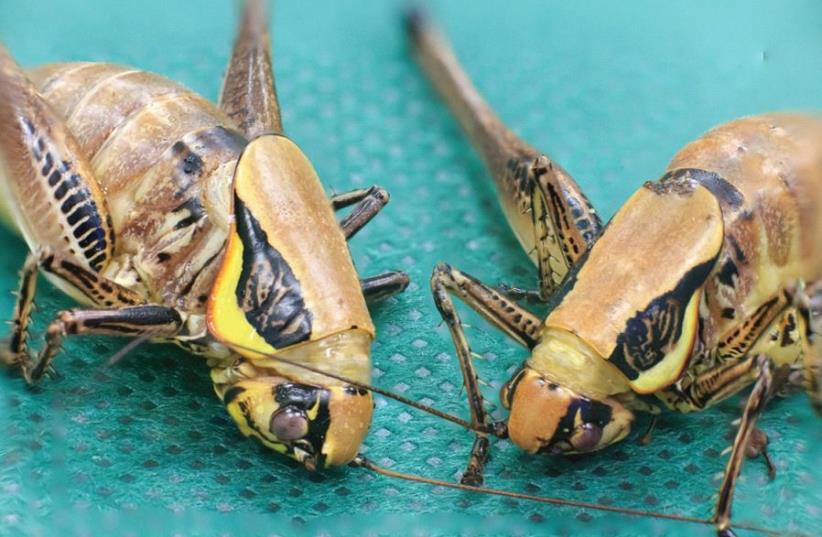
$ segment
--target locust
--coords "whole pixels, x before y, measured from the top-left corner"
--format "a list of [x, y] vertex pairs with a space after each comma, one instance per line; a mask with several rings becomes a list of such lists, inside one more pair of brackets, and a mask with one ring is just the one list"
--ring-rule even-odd
[[[538, 289], [491, 286], [444, 262], [436, 266], [430, 280], [434, 301], [455, 344], [476, 436], [461, 483], [479, 487], [489, 452], [489, 436], [507, 437], [528, 454], [570, 455], [591, 453], [624, 440], [634, 427], [638, 415], [651, 415], [651, 428], [662, 412], [697, 413], [751, 386], [723, 478], [713, 522], [719, 535], [733, 535], [730, 520], [734, 487], [745, 455], [766, 455], [767, 436], [754, 425], [772, 396], [805, 389], [816, 411], [822, 414], [822, 354], [820, 310], [822, 303], [822, 120], [812, 115], [782, 113], [743, 118], [720, 125], [678, 151], [659, 180], [646, 182], [627, 200], [606, 226], [571, 175], [550, 157], [527, 144], [502, 123], [467, 76], [447, 40], [424, 13], [415, 10], [406, 19], [407, 36], [414, 56], [473, 144], [493, 178], [504, 214], [519, 242], [538, 268]], [[457, 298], [531, 353], [500, 391], [501, 404], [509, 411], [506, 421], [494, 422], [486, 411], [468, 340], [452, 297]], [[547, 303], [550, 312], [541, 319], [521, 304], [529, 299]]]
[[[242, 433], [312, 469], [348, 464], [357, 453], [372, 420], [372, 394], [321, 374], [325, 370], [365, 382], [370, 379], [370, 348], [376, 333], [365, 302], [403, 291], [409, 280], [403, 272], [390, 272], [359, 280], [346, 243], [388, 203], [388, 192], [378, 186], [327, 197], [311, 162], [283, 132], [273, 73], [265, 7], [259, 0], [246, 2], [217, 106], [161, 75], [105, 63], [58, 63], [23, 71], [0, 44], [0, 195], [4, 221], [22, 235], [30, 250], [23, 266], [10, 337], [3, 351], [4, 361], [17, 369], [28, 384], [36, 384], [49, 372], [66, 336], [111, 335], [175, 343], [206, 359], [215, 391]], [[34, 354], [28, 345], [38, 272], [84, 306], [60, 312], [46, 330], [43, 349]], [[295, 363], [316, 365], [317, 373], [266, 358], [276, 352]], [[338, 222], [334, 212], [350, 206], [352, 211]]]

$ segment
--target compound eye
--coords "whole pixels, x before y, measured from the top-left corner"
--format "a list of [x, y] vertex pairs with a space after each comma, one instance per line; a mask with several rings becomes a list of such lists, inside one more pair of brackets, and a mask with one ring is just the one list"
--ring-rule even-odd
[[573, 438], [572, 444], [575, 449], [580, 452], [586, 452], [594, 450], [598, 446], [603, 434], [603, 429], [597, 425], [590, 423], [585, 423], [581, 425], [580, 430]]
[[302, 411], [290, 406], [286, 406], [273, 414], [270, 423], [270, 432], [279, 440], [288, 442], [297, 440], [303, 438], [308, 432], [309, 426], [307, 418]]

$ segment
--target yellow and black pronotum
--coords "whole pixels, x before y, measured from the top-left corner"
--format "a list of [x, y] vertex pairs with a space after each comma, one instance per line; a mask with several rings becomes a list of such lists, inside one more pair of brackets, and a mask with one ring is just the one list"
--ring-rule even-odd
[[[507, 435], [527, 453], [578, 454], [601, 449], [627, 437], [638, 413], [660, 414], [662, 408], [684, 413], [702, 410], [754, 384], [726, 470], [715, 517], [717, 529], [728, 534], [733, 487], [746, 449], [765, 454], [766, 437], [753, 426], [769, 397], [795, 389], [805, 389], [816, 409], [822, 412], [822, 346], [818, 337], [822, 299], [822, 122], [816, 117], [794, 114], [775, 114], [741, 119], [715, 128], [677, 153], [660, 180], [643, 185], [605, 226], [572, 177], [550, 158], [526, 144], [502, 124], [471, 83], [443, 36], [419, 12], [407, 17], [408, 36], [415, 56], [485, 161], [495, 181], [503, 210], [522, 246], [538, 266], [539, 289], [493, 288], [446, 264], [436, 266], [431, 281], [435, 302], [452, 333], [469, 398], [473, 426], [487, 429], [477, 436], [463, 483], [480, 484], [488, 447], [487, 434]], [[470, 350], [450, 295], [454, 295], [532, 353], [502, 390], [501, 401], [511, 411], [506, 423], [491, 424], [483, 406]], [[548, 302], [554, 307], [542, 320], [517, 303], [526, 297]]]
[[[31, 251], [24, 265], [11, 336], [3, 359], [18, 368], [28, 383], [35, 383], [48, 372], [65, 336], [77, 334], [110, 334], [175, 342], [207, 358], [216, 392], [243, 433], [313, 469], [349, 463], [355, 456], [371, 422], [372, 394], [341, 381], [264, 358], [275, 351], [292, 361], [368, 383], [370, 346], [375, 334], [365, 301], [404, 290], [407, 276], [395, 271], [360, 281], [345, 243], [387, 203], [387, 193], [377, 186], [327, 198], [314, 169], [300, 149], [282, 133], [262, 2], [248, 1], [217, 106], [172, 81], [147, 72], [103, 63], [66, 63], [49, 65], [24, 72], [0, 45], [0, 190], [4, 220], [23, 235]], [[47, 330], [45, 346], [36, 356], [26, 348], [38, 272], [87, 307], [60, 312]], [[338, 223], [333, 211], [350, 206], [353, 211]]]

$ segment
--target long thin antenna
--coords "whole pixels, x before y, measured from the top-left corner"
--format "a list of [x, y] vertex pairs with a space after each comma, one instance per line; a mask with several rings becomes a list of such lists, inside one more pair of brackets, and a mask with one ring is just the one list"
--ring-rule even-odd
[[[359, 454], [351, 463], [350, 466], [363, 468], [384, 476], [408, 481], [449, 488], [463, 491], [488, 494], [553, 505], [571, 507], [616, 513], [631, 516], [664, 519], [680, 522], [711, 526], [715, 524], [712, 520], [665, 513], [617, 507], [594, 503], [550, 497], [531, 495], [497, 489], [468, 485], [428, 478], [387, 469], [377, 465]], [[733, 523], [734, 528], [758, 532], [767, 535], [778, 536], [785, 535], [785, 532], [760, 527], [752, 525]]]
[[292, 366], [348, 384], [354, 387], [373, 392], [435, 416], [473, 431], [498, 436], [498, 430], [492, 426], [475, 425], [468, 421], [439, 410], [414, 400], [375, 386], [320, 369], [273, 354], [261, 353], [255, 349], [241, 345], [231, 344], [233, 348], [250, 351], [275, 361]]
[[[595, 510], [639, 517], [665, 519], [685, 523], [714, 526], [714, 520], [611, 506], [587, 502], [543, 496], [538, 496], [496, 489], [445, 481], [399, 472], [381, 467], [359, 454], [349, 466], [363, 468], [387, 477], [481, 494], [488, 494], [553, 505]], [[259, 354], [268, 359], [346, 383], [352, 386], [379, 394], [473, 431], [499, 436], [499, 430], [492, 425], [487, 427], [476, 426], [467, 421], [411, 399], [377, 387], [285, 358], [276, 354], [261, 353], [257, 350], [246, 346], [231, 344], [234, 348]], [[783, 531], [769, 529], [742, 523], [733, 523], [734, 528], [752, 531], [776, 537], [786, 535]], [[794, 533], [798, 537], [807, 537], [803, 534]]]
[[117, 364], [131, 352], [151, 338], [147, 333], [131, 340], [113, 355], [105, 362], [104, 367], [109, 368]]

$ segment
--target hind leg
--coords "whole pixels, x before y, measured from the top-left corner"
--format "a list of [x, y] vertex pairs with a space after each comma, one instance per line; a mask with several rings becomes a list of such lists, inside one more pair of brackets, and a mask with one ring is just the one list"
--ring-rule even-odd
[[114, 250], [115, 239], [105, 198], [86, 158], [70, 131], [39, 93], [8, 52], [0, 44], [0, 177], [4, 193], [0, 202], [31, 248], [51, 247], [54, 251], [76, 261], [78, 265], [96, 272], [102, 270], [108, 263]]
[[[182, 326], [182, 317], [175, 309], [162, 306], [144, 304], [138, 295], [76, 264], [70, 260], [46, 250], [28, 255], [21, 274], [21, 280], [12, 323], [12, 331], [7, 348], [0, 350], [0, 357], [5, 364], [18, 367], [28, 384], [36, 384], [51, 368], [51, 364], [61, 347], [63, 338], [68, 335], [85, 334], [140, 336], [170, 336], [176, 334]], [[37, 355], [31, 354], [27, 346], [30, 329], [30, 319], [34, 306], [38, 270], [43, 270], [75, 288], [95, 303], [106, 305], [111, 309], [73, 309], [60, 312], [49, 326], [45, 336], [45, 345]]]
[[811, 341], [810, 352], [805, 355], [804, 380], [809, 398], [812, 406], [817, 413], [822, 417], [822, 282], [817, 282], [808, 288], [809, 298], [809, 310]]
[[280, 110], [275, 86], [270, 47], [270, 41], [267, 24], [268, 17], [263, 0], [246, 0], [241, 17], [240, 25], [222, 87], [219, 102], [220, 108], [235, 122], [242, 133], [249, 139], [268, 133], [279, 133], [283, 132]]

